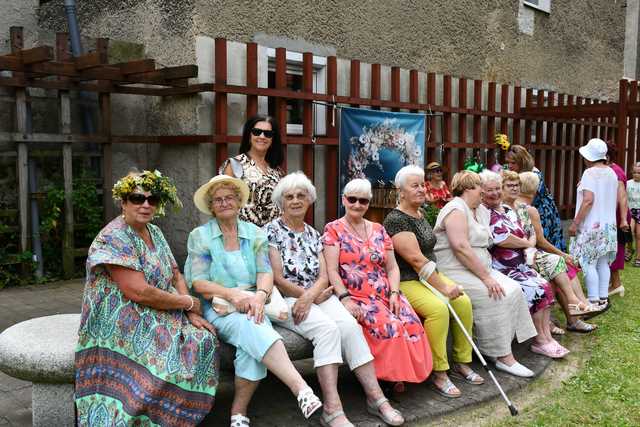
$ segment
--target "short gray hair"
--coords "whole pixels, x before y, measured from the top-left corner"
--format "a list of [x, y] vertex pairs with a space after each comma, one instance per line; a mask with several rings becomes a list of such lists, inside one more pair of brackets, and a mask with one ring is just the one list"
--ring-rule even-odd
[[502, 185], [502, 179], [501, 175], [497, 173], [487, 169], [486, 169], [479, 173], [479, 175], [482, 183], [482, 185], [484, 185], [490, 182], [497, 182], [501, 187]]
[[372, 196], [372, 192], [371, 183], [366, 179], [357, 178], [348, 182], [345, 186], [343, 190], [343, 195], [352, 194], [367, 194], [370, 199]]
[[425, 176], [424, 170], [420, 167], [413, 165], [408, 165], [401, 168], [397, 173], [394, 180], [395, 188], [400, 189], [405, 185], [406, 181], [409, 176], [419, 176], [424, 182]]
[[295, 189], [300, 189], [306, 191], [310, 199], [310, 203], [314, 203], [317, 197], [315, 188], [313, 184], [305, 174], [301, 171], [297, 171], [289, 174], [280, 180], [274, 189], [272, 195], [272, 200], [281, 210], [283, 207], [283, 202], [284, 194]]

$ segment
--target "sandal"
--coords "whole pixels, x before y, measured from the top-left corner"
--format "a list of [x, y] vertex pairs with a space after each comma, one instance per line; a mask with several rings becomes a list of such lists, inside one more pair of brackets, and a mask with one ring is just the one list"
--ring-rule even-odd
[[587, 323], [580, 319], [577, 320], [577, 321], [572, 324], [567, 323], [566, 330], [571, 332], [584, 333], [589, 333], [597, 329], [597, 325]]
[[567, 354], [562, 351], [552, 342], [548, 342], [548, 343], [541, 345], [532, 344], [530, 347], [530, 351], [534, 353], [538, 354], [554, 359], [558, 359], [563, 357]]
[[449, 398], [457, 398], [461, 397], [461, 392], [452, 382], [448, 377], [442, 387], [437, 385], [433, 378], [430, 383], [432, 387], [436, 392], [442, 396]]
[[309, 386], [298, 393], [297, 399], [298, 405], [305, 419], [309, 419], [322, 405], [322, 403], [318, 397], [314, 394], [313, 390]]
[[483, 378], [470, 368], [468, 373], [466, 375], [459, 369], [459, 365], [455, 365], [451, 370], [451, 376], [461, 379], [470, 384], [475, 385], [480, 385], [485, 383], [484, 378]]
[[634, 249], [628, 249], [628, 247], [625, 251], [625, 261], [628, 262], [632, 260], [634, 251], [632, 250]]
[[634, 267], [640, 267], [640, 259], [636, 259], [633, 264]]
[[239, 414], [232, 415], [230, 418], [231, 424], [230, 422], [230, 427], [249, 427], [250, 425], [250, 419], [247, 417], [243, 415], [238, 413]]
[[580, 302], [576, 304], [567, 304], [569, 311], [570, 316], [582, 316], [598, 310], [594, 306], [590, 304], [585, 304], [584, 302]]
[[367, 399], [367, 411], [368, 413], [377, 417], [387, 424], [393, 426], [398, 426], [403, 425], [405, 421], [402, 415], [398, 410], [394, 409], [392, 411], [392, 416], [387, 415], [380, 410], [380, 407], [385, 403], [389, 401], [386, 397], [381, 397], [381, 398], [372, 403]]
[[561, 328], [552, 323], [550, 325], [550, 331], [552, 335], [556, 335], [560, 336], [565, 334], [565, 331]]
[[331, 426], [331, 422], [332, 422], [337, 418], [345, 415], [343, 411], [339, 410], [341, 411], [337, 411], [330, 415], [324, 412], [322, 412], [320, 420], [320, 424], [324, 427], [355, 427], [351, 422], [347, 422], [339, 425], [340, 426]]
[[556, 349], [557, 353], [561, 355], [560, 357], [564, 357], [570, 353], [570, 350], [563, 346], [557, 341], [552, 339], [552, 343]]

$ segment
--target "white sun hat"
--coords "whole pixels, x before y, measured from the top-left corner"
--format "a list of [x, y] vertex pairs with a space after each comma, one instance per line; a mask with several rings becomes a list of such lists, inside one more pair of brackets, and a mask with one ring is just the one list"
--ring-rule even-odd
[[589, 140], [587, 144], [579, 148], [579, 153], [587, 160], [593, 162], [606, 159], [608, 149], [606, 143], [602, 139], [594, 138]]

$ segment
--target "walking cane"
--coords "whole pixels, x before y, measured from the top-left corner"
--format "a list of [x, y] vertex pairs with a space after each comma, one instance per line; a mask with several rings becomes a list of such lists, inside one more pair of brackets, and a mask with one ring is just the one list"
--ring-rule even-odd
[[491, 378], [507, 405], [512, 416], [518, 415], [518, 411], [511, 401], [509, 399], [503, 390], [493, 373], [488, 366], [484, 358], [477, 347], [455, 311], [451, 305], [449, 299], [424, 280], [423, 278], [420, 278], [421, 283], [434, 293], [434, 295], [442, 301], [446, 303], [449, 310], [475, 352], [479, 359], [484, 369]]

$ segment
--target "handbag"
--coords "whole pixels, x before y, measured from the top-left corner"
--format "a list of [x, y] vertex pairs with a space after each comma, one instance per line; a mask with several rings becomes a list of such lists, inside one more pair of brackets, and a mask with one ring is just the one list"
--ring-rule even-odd
[[[271, 320], [280, 321], [288, 320], [288, 306], [276, 286], [274, 286], [269, 297], [265, 303], [264, 312]], [[212, 299], [212, 307], [217, 314], [223, 316], [235, 312], [236, 308], [232, 303], [223, 298], [215, 295]], [[255, 291], [248, 290], [252, 285], [248, 286], [239, 286], [238, 289], [247, 294], [252, 296], [255, 295]]]
[[617, 230], [617, 236], [618, 244], [623, 244], [632, 243], [633, 241], [633, 236], [630, 230], [625, 231], [619, 228]]

